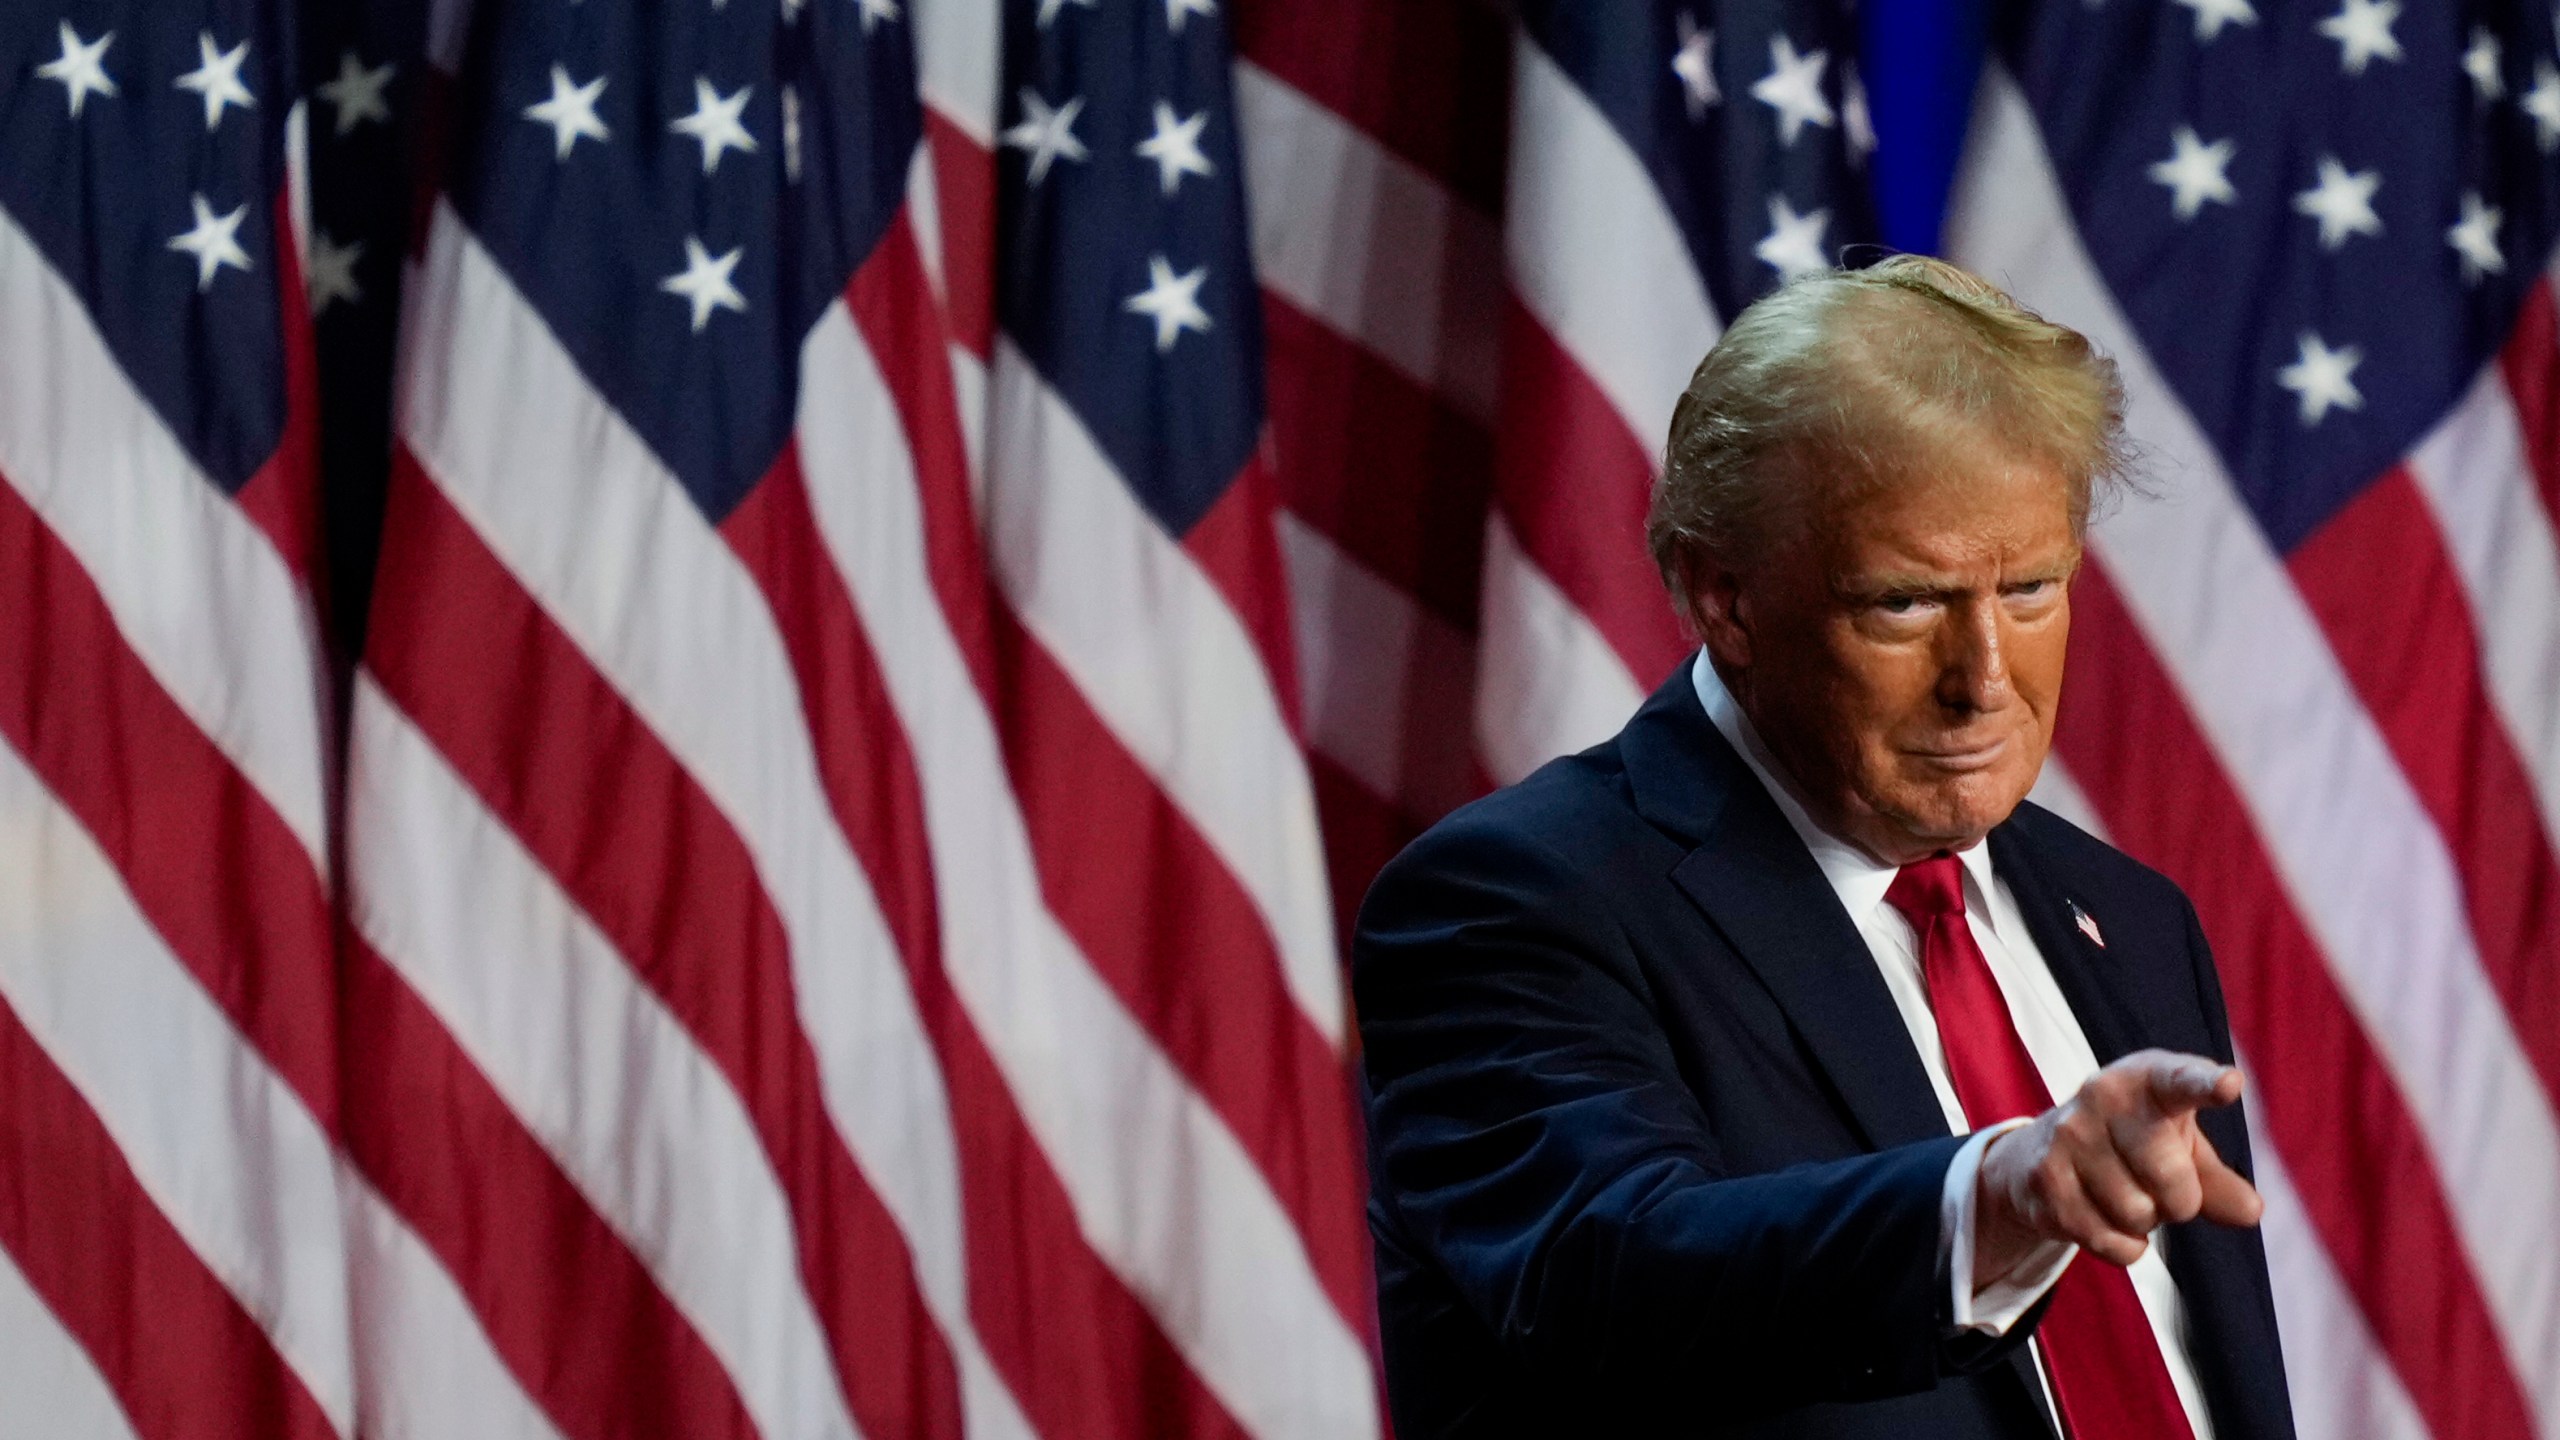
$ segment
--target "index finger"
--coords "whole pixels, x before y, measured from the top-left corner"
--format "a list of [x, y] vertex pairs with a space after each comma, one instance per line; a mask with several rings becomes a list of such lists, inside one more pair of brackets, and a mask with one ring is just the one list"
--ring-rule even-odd
[[2201, 1056], [2162, 1052], [2149, 1059], [2148, 1090], [2153, 1101], [2166, 1115], [2229, 1104], [2239, 1098], [2244, 1084], [2238, 1069]]

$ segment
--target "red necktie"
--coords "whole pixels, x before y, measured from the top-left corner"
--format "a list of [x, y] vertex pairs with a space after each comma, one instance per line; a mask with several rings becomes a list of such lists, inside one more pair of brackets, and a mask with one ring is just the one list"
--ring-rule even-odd
[[[1885, 897], [1918, 932], [1923, 972], [1954, 1089], [1970, 1124], [1977, 1129], [2013, 1117], [2041, 1114], [2052, 1100], [2012, 1021], [2006, 1002], [1965, 918], [1960, 861], [1949, 853], [1903, 867]], [[2071, 1440], [2193, 1440], [2193, 1433], [2128, 1273], [2101, 1260], [2074, 1261], [2056, 1285], [2037, 1336], [2063, 1426]]]

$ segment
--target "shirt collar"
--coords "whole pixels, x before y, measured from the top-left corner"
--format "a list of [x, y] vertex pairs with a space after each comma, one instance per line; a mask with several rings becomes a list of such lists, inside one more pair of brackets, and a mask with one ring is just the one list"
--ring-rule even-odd
[[[1817, 865], [1850, 916], [1861, 923], [1882, 904], [1899, 868], [1878, 862], [1857, 846], [1824, 830], [1812, 818], [1795, 792], [1794, 784], [1715, 671], [1703, 647], [1696, 653], [1691, 670], [1693, 685], [1710, 721], [1735, 749], [1811, 853]], [[1970, 910], [1986, 920], [1992, 912], [1986, 900], [1994, 892], [1990, 847], [1979, 842], [1957, 853], [1968, 881]]]

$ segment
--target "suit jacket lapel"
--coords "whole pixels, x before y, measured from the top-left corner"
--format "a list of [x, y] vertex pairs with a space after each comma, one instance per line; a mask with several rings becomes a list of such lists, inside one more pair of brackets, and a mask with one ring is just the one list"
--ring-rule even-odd
[[2030, 932], [2102, 1066], [2133, 1050], [2142, 1031], [2138, 998], [2128, 990], [2126, 968], [2109, 963], [2105, 951], [2080, 930], [2071, 912], [2072, 899], [2058, 888], [2013, 824], [1994, 829], [1990, 839], [1994, 869], [2007, 883]]
[[1619, 742], [1639, 813], [1695, 846], [1670, 877], [1699, 907], [1772, 993], [1870, 1145], [1879, 1148], [1945, 1136], [1948, 1129], [1922, 1063], [1866, 944], [1795, 831], [1704, 713], [1683, 665], [1631, 722]]

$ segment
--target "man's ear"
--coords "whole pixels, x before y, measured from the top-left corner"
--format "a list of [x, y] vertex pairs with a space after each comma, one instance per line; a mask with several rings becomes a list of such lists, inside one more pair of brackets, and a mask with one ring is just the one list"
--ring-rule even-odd
[[1717, 666], [1729, 670], [1748, 669], [1752, 655], [1752, 639], [1744, 604], [1742, 581], [1732, 570], [1701, 562], [1691, 571], [1688, 594], [1692, 622]]

